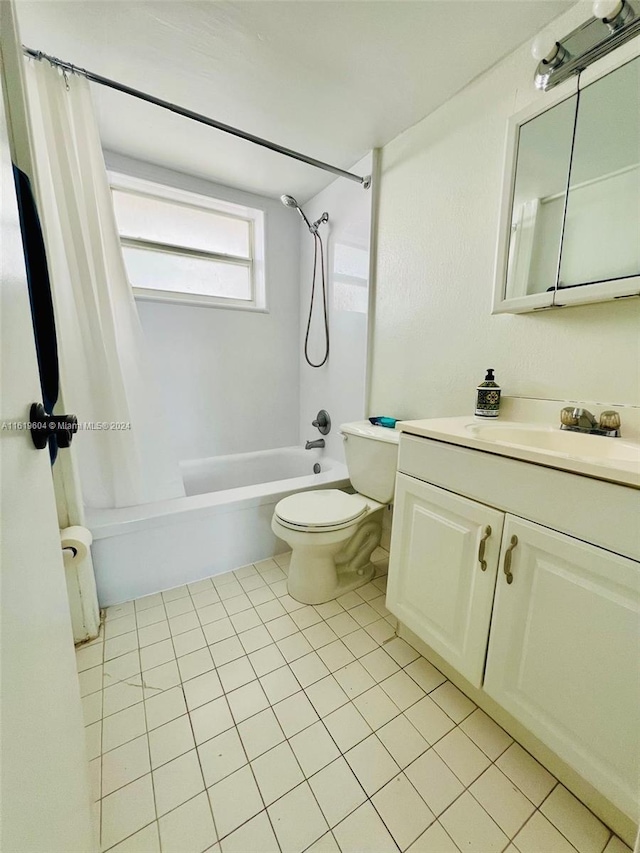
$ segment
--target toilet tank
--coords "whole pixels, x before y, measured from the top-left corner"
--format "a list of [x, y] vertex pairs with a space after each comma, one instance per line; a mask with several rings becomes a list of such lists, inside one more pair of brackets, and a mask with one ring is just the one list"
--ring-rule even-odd
[[393, 499], [398, 456], [399, 432], [388, 428], [372, 425], [367, 421], [342, 424], [340, 430], [343, 436], [346, 461], [351, 482], [355, 490], [362, 495], [384, 504], [390, 504]]

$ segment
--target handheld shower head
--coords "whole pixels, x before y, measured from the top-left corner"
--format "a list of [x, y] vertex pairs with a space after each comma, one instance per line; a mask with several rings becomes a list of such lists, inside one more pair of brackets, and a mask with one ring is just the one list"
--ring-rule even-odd
[[282, 204], [288, 207], [294, 208], [298, 211], [300, 215], [311, 232], [311, 233], [315, 233], [313, 227], [307, 218], [302, 209], [298, 203], [295, 198], [289, 195], [283, 194], [280, 198]]
[[[284, 193], [280, 198], [281, 202], [284, 206], [296, 209], [304, 221], [313, 237], [314, 243], [314, 250], [313, 271], [308, 318], [304, 346], [304, 354], [306, 362], [313, 368], [320, 368], [326, 363], [329, 356], [329, 331], [328, 308], [323, 241], [318, 229], [320, 225], [329, 221], [329, 215], [326, 211], [312, 225], [295, 198]], [[322, 282], [322, 308], [324, 316], [325, 351], [322, 360], [317, 363], [310, 360], [308, 348], [316, 288], [316, 276], [318, 252], [320, 256], [320, 270]]]

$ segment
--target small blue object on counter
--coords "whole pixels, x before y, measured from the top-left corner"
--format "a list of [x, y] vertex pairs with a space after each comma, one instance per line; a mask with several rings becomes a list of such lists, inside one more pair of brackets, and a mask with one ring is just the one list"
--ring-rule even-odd
[[395, 429], [398, 419], [393, 418], [389, 417], [370, 417], [369, 420], [371, 424], [388, 428]]

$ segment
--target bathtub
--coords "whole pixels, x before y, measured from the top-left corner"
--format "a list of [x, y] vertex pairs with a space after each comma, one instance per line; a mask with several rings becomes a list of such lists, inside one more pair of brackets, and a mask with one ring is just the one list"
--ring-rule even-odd
[[321, 458], [318, 450], [305, 450], [299, 447], [290, 447], [279, 449], [213, 457], [205, 459], [182, 462], [180, 466], [186, 493], [189, 496], [224, 491], [229, 491], [250, 486], [267, 485], [278, 482], [301, 478], [314, 477], [314, 483], [322, 482], [321, 476], [313, 473], [314, 464], [321, 464], [321, 474], [335, 472], [336, 461]]
[[[322, 456], [319, 450], [306, 451], [298, 446], [185, 461], [180, 464], [187, 497], [124, 508], [87, 511], [87, 524], [93, 535], [92, 553], [100, 606], [107, 606], [195, 581], [273, 556], [288, 547], [271, 532], [271, 520], [276, 502], [294, 492], [318, 488], [343, 488], [349, 485], [347, 467], [342, 463]], [[322, 466], [319, 474], [312, 473], [315, 462]]]

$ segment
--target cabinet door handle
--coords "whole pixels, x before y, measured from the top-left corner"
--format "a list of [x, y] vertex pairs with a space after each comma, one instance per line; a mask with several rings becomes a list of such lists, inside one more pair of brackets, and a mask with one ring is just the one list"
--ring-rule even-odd
[[508, 585], [513, 582], [513, 576], [511, 569], [512, 553], [518, 543], [518, 538], [516, 535], [512, 535], [509, 546], [506, 551], [504, 561], [504, 571]]
[[486, 543], [492, 532], [491, 526], [487, 525], [485, 529], [482, 537], [479, 544], [478, 555], [478, 559], [482, 571], [486, 571], [487, 567], [487, 563], [485, 559], [484, 559]]

